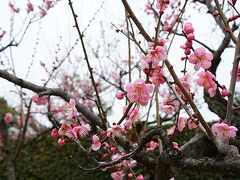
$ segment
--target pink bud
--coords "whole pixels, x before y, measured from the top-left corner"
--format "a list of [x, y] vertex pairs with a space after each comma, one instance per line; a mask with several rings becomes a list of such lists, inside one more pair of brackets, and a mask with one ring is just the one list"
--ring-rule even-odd
[[194, 38], [194, 34], [191, 33], [187, 35], [187, 40], [190, 41], [194, 40], [195, 36]]
[[108, 155], [110, 154], [106, 153], [102, 155], [102, 158], [106, 158], [110, 156]]
[[111, 147], [110, 149], [112, 153], [115, 153], [116, 149], [116, 147]]
[[164, 10], [160, 10], [159, 12], [161, 15], [164, 14]]
[[124, 93], [121, 91], [117, 91], [115, 97], [120, 100], [122, 100], [124, 97]]
[[177, 149], [179, 149], [178, 143], [174, 142], [172, 142], [173, 147]]
[[184, 26], [183, 30], [186, 35], [187, 35], [194, 32], [194, 28], [193, 28], [191, 23], [186, 23]]
[[65, 145], [65, 141], [64, 137], [62, 137], [58, 139], [58, 143], [60, 146], [64, 146]]
[[57, 138], [59, 136], [58, 131], [55, 127], [53, 130], [52, 128], [51, 135], [53, 138]]
[[[192, 40], [191, 42], [190, 40], [186, 42], [185, 45], [187, 48], [191, 48], [192, 46]], [[190, 35], [191, 35], [191, 34], [190, 33]]]
[[185, 49], [184, 53], [186, 54], [184, 55], [189, 55], [191, 53], [190, 50], [191, 49]]
[[229, 91], [227, 89], [223, 89], [222, 92], [222, 96], [225, 97], [229, 95]]
[[144, 180], [143, 174], [142, 176], [141, 174], [137, 176], [137, 180]]
[[4, 118], [4, 122], [7, 124], [8, 124], [13, 120], [13, 116], [11, 112], [10, 114], [9, 112], [5, 114]]
[[129, 179], [133, 178], [133, 174], [131, 173], [129, 173], [128, 176]]

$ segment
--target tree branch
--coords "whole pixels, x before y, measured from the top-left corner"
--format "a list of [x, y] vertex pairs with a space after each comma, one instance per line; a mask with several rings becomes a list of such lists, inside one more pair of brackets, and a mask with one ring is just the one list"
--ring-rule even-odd
[[[49, 88], [41, 86], [36, 85], [32, 83], [19, 78], [11, 74], [4, 70], [1, 70], [0, 68], [0, 77], [9, 81], [23, 88], [25, 88], [35, 92], [39, 94], [40, 95], [51, 95], [60, 97], [66, 101], [69, 102], [70, 99], [75, 99], [71, 95], [64, 91], [60, 89], [56, 88]], [[95, 125], [96, 125], [102, 128], [102, 129], [106, 129], [101, 122], [100, 118], [91, 111], [85, 106], [76, 101], [76, 107], [78, 111], [82, 113], [85, 117]]]

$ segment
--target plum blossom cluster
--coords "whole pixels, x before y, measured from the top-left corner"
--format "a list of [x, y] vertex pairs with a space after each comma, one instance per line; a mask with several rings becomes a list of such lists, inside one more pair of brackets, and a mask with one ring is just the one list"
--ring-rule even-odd
[[90, 126], [88, 124], [84, 124], [80, 125], [77, 123], [70, 124], [65, 122], [64, 122], [58, 130], [55, 128], [52, 130], [51, 135], [52, 137], [57, 138], [58, 138], [58, 144], [62, 146], [65, 144], [65, 137], [67, 137], [74, 141], [77, 140], [84, 138], [91, 130]]
[[183, 57], [182, 58], [183, 61], [185, 59], [189, 57], [187, 56], [190, 55], [192, 46], [192, 42], [195, 38], [194, 33], [193, 35], [194, 31], [194, 28], [193, 28], [191, 23], [186, 23], [183, 28], [183, 32], [187, 40], [184, 45], [181, 45], [181, 48], [184, 49], [184, 53], [186, 57]]
[[173, 30], [173, 28], [177, 21], [179, 17], [178, 18], [179, 9], [180, 11], [181, 1], [177, 0], [172, 0], [171, 2], [170, 0], [169, 8], [167, 9], [171, 10], [167, 13], [167, 11], [163, 17], [163, 29], [164, 31], [168, 31], [169, 32]]
[[166, 98], [168, 99], [164, 99], [164, 101], [160, 103], [159, 104], [159, 109], [160, 111], [169, 115], [171, 115], [175, 112], [177, 111], [179, 103], [177, 103], [177, 101], [172, 100], [174, 99]]
[[160, 14], [163, 14], [166, 9], [168, 8], [170, 1], [168, 0], [157, 0], [157, 5], [156, 6], [159, 11]]
[[214, 123], [211, 128], [214, 133], [216, 133], [219, 139], [224, 140], [230, 138], [234, 138], [236, 136], [236, 132], [239, 130], [234, 126], [230, 126], [228, 125], [223, 121], [219, 121], [221, 122]]
[[[124, 176], [124, 172], [123, 171], [124, 169], [129, 170], [127, 169], [132, 168], [136, 166], [137, 165], [137, 161], [135, 160], [129, 159], [131, 160], [125, 160], [118, 164], [116, 164], [114, 168], [115, 170], [112, 174], [111, 172], [111, 177], [115, 180], [123, 180]], [[121, 153], [117, 153], [111, 156], [111, 160], [114, 161], [119, 159], [125, 155], [125, 153], [123, 152], [119, 152]], [[128, 177], [130, 177], [134, 175], [130, 172], [128, 175]], [[144, 179], [144, 177], [140, 174], [139, 173], [139, 178]]]
[[149, 46], [149, 49], [147, 55], [144, 55], [142, 58], [141, 62], [142, 66], [142, 70], [148, 75], [149, 71], [153, 70], [154, 69], [158, 66], [159, 66], [160, 61], [163, 61], [167, 59], [167, 49], [165, 45], [165, 40], [163, 39], [159, 39], [156, 43], [156, 47], [154, 48], [155, 44], [150, 42], [148, 46]]
[[[59, 0], [54, 1], [52, 0], [43, 0], [42, 5], [41, 3], [38, 7], [40, 16], [43, 17], [47, 15], [47, 11], [52, 8], [54, 7], [54, 6]], [[20, 11], [20, 8], [16, 6], [13, 2], [10, 1], [8, 5], [12, 12], [17, 13], [21, 12]], [[31, 1], [27, 1], [29, 2], [26, 5], [26, 11], [29, 15], [29, 13], [34, 11], [35, 9], [33, 3]]]
[[148, 144], [146, 151], [154, 151], [158, 146], [159, 148], [159, 143], [158, 143], [154, 141], [150, 141]]
[[15, 6], [11, 1], [10, 1], [8, 5], [12, 11], [12, 12], [17, 13], [21, 12], [20, 11], [20, 8]]

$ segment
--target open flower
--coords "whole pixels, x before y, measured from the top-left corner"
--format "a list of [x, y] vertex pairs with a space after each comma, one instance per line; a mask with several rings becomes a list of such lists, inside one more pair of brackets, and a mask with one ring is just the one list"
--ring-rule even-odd
[[141, 104], [139, 105], [145, 106], [147, 105], [150, 98], [150, 96], [149, 94], [153, 92], [153, 85], [151, 84], [145, 84], [144, 80], [140, 79], [137, 80], [133, 82], [135, 83], [130, 83], [126, 84], [125, 89], [127, 92], [127, 96], [131, 102]]
[[92, 140], [93, 144], [91, 146], [92, 150], [96, 151], [100, 149], [101, 145], [101, 143], [99, 137], [97, 135], [93, 135]]
[[158, 66], [160, 61], [163, 61], [167, 59], [167, 50], [166, 48], [161, 46], [158, 46], [154, 49], [150, 50], [146, 56], [146, 59], [145, 59], [149, 64], [151, 61], [152, 67], [153, 68], [154, 68]]
[[238, 131], [238, 129], [234, 126], [230, 126], [223, 122], [218, 122], [214, 124], [213, 124], [211, 128], [213, 132], [215, 132], [219, 138], [219, 139], [223, 140], [227, 139], [231, 137], [234, 138], [236, 135], [236, 131]]
[[123, 172], [122, 171], [119, 171], [111, 173], [111, 177], [115, 180], [122, 180], [123, 178]]
[[66, 113], [68, 114], [67, 119], [71, 119], [75, 116], [77, 115], [77, 110], [75, 106], [76, 106], [75, 100], [71, 99], [70, 99], [69, 103], [66, 109]]
[[111, 135], [115, 137], [116, 136], [118, 136], [124, 132], [124, 128], [120, 125], [113, 125], [113, 127], [112, 128], [108, 128], [107, 131], [107, 136], [110, 137]]
[[217, 89], [217, 84], [214, 82], [215, 78], [215, 77], [211, 72], [207, 71], [206, 72], [204, 71], [199, 73], [198, 72], [199, 79], [198, 77], [197, 83], [199, 86], [203, 86], [204, 88], [204, 89], [208, 90], [209, 93], [212, 98], [215, 94]]
[[193, 54], [190, 55], [189, 60], [190, 63], [195, 64], [194, 68], [197, 72], [202, 66], [203, 69], [207, 69], [211, 66], [211, 62], [213, 58], [213, 55], [210, 53], [205, 51], [207, 50], [203, 48], [199, 48], [195, 50]]
[[75, 131], [78, 137], [83, 138], [88, 134], [91, 130], [90, 126], [87, 124], [83, 124], [79, 126], [75, 126], [73, 129], [73, 131]]

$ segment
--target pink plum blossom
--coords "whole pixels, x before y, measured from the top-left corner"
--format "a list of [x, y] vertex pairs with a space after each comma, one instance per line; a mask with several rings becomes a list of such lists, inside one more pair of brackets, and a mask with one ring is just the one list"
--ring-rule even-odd
[[11, 10], [15, 13], [19, 13], [20, 12], [20, 8], [16, 8], [14, 4], [12, 2], [8, 2], [10, 3], [8, 4]]
[[90, 126], [88, 125], [90, 124], [83, 124], [79, 126], [75, 126], [73, 129], [74, 132], [76, 132], [77, 136], [81, 138], [84, 138], [91, 130]]
[[149, 94], [153, 92], [153, 85], [151, 84], [145, 84], [144, 80], [140, 79], [137, 80], [133, 82], [135, 83], [130, 83], [126, 84], [125, 89], [127, 92], [127, 96], [131, 102], [139, 104], [143, 106], [145, 106], [147, 105], [150, 98], [150, 96]]
[[159, 65], [159, 62], [167, 59], [167, 50], [166, 48], [161, 46], [158, 46], [154, 49], [149, 51], [147, 55], [146, 54], [146, 59], [148, 63], [151, 62], [152, 64], [152, 68], [154, 68]]
[[47, 15], [47, 11], [43, 8], [40, 6], [37, 7], [39, 8], [41, 17], [43, 17]]
[[77, 115], [77, 110], [75, 106], [76, 106], [75, 100], [71, 99], [70, 100], [66, 109], [66, 113], [68, 114], [67, 119], [71, 119], [75, 116]]
[[75, 130], [71, 128], [66, 132], [66, 134], [65, 135], [71, 139], [73, 140], [77, 140], [78, 138], [78, 136]]
[[150, 3], [147, 3], [145, 6], [144, 12], [145, 12], [149, 15], [150, 14], [154, 14], [153, 8], [152, 8]]
[[122, 171], [119, 171], [111, 173], [111, 177], [115, 180], [123, 180], [123, 172]]
[[163, 76], [163, 72], [161, 67], [159, 66], [158, 65], [150, 75], [150, 80], [153, 84], [158, 86], [159, 85], [164, 83], [165, 81], [164, 77]]
[[236, 135], [236, 131], [238, 131], [238, 129], [234, 126], [230, 126], [228, 125], [224, 122], [216, 122], [218, 123], [214, 123], [211, 128], [213, 132], [215, 132], [217, 135], [219, 139], [224, 140], [230, 138], [234, 138]]
[[203, 71], [199, 73], [198, 72], [199, 79], [198, 77], [197, 83], [199, 86], [203, 86], [204, 88], [204, 89], [208, 90], [209, 93], [212, 98], [215, 94], [217, 89], [217, 84], [214, 82], [215, 78], [215, 77], [211, 72], [207, 71]]
[[154, 151], [152, 150], [156, 149], [159, 145], [160, 144], [154, 141], [150, 141], [146, 150], [147, 151]]
[[202, 48], [197, 48], [194, 52], [194, 53], [190, 55], [189, 60], [190, 63], [195, 64], [194, 68], [197, 72], [202, 66], [203, 69], [207, 69], [211, 66], [211, 62], [213, 58], [213, 57], [212, 53], [206, 52], [206, 49]]
[[108, 128], [108, 130], [106, 131], [108, 131], [107, 135], [110, 136], [110, 135], [117, 136], [118, 136], [124, 132], [124, 128], [120, 125], [113, 125], [113, 127], [112, 128]]
[[194, 28], [192, 27], [192, 23], [186, 23], [183, 28], [183, 30], [186, 35], [190, 34], [194, 32]]
[[67, 131], [71, 130], [72, 129], [70, 124], [69, 124], [65, 122], [64, 122], [59, 129], [58, 132], [59, 135], [62, 136], [66, 135]]
[[54, 7], [53, 1], [51, 0], [43, 0], [44, 4], [44, 6], [48, 11], [49, 9]]
[[101, 143], [99, 137], [97, 135], [93, 135], [92, 140], [93, 144], [91, 146], [92, 150], [96, 151], [100, 149], [101, 145]]
[[178, 149], [179, 151], [179, 147], [177, 142], [172, 142], [173, 148]]
[[48, 101], [48, 96], [41, 96], [35, 95], [32, 97], [32, 101], [38, 105], [45, 105]]
[[[123, 124], [127, 127], [130, 127], [131, 126], [139, 121], [140, 117], [139, 109], [130, 109], [128, 113], [128, 115], [125, 119], [125, 123]], [[125, 106], [123, 110], [123, 113], [125, 113], [127, 106]]]
[[187, 121], [188, 129], [190, 130], [194, 129], [198, 127], [199, 126], [195, 124], [197, 123], [193, 123], [195, 122], [191, 119], [188, 119]]
[[158, 10], [159, 8], [160, 12], [165, 10], [165, 8], [166, 10], [170, 2], [169, 0], [157, 0], [157, 5], [156, 6]]
[[229, 91], [225, 88], [223, 88], [221, 93], [223, 97], [225, 97], [229, 95]]
[[35, 10], [34, 9], [34, 8], [32, 3], [30, 2], [27, 3], [27, 8], [26, 9], [27, 13], [29, 13]]
[[117, 91], [115, 95], [115, 96], [117, 99], [122, 100], [124, 97], [124, 93], [121, 91]]
[[128, 178], [130, 179], [134, 177], [135, 176], [131, 173], [128, 173]]
[[65, 144], [65, 139], [62, 137], [58, 139], [58, 143], [60, 146], [64, 146]]
[[71, 125], [65, 122], [61, 125], [61, 126], [58, 131], [58, 134], [61, 136], [66, 136], [74, 140], [77, 140], [78, 138], [82, 138], [86, 136], [90, 130], [91, 130], [89, 125], [87, 124], [77, 125], [73, 128], [72, 129]]
[[173, 126], [168, 129], [167, 130], [167, 135], [174, 135], [176, 131], [176, 126]]
[[4, 121], [6, 124], [10, 124], [8, 123], [12, 122], [13, 118], [13, 114], [9, 112], [5, 114], [4, 119]]
[[51, 135], [52, 137], [57, 138], [59, 136], [58, 131], [55, 127], [53, 130], [52, 128]]
[[137, 180], [144, 180], [144, 176], [140, 174], [139, 174], [136, 179]]
[[162, 103], [159, 103], [159, 109], [160, 111], [170, 115], [174, 113], [176, 109], [174, 103], [172, 101], [166, 100]]
[[177, 128], [179, 132], [182, 132], [185, 127], [185, 122], [184, 118], [180, 117], [178, 120]]

